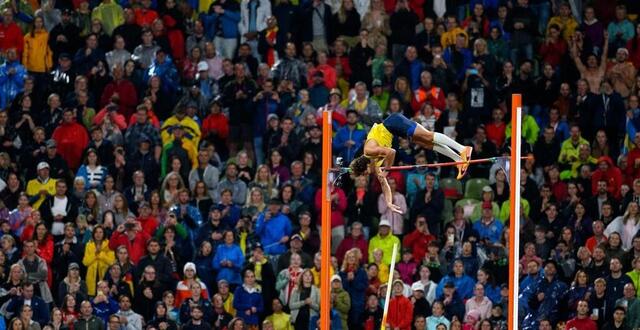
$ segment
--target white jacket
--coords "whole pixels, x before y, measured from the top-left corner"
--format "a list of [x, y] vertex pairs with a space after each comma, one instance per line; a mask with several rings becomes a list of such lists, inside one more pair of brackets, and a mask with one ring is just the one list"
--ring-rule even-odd
[[[272, 15], [271, 10], [271, 5], [269, 0], [256, 0], [258, 4], [256, 11], [256, 26], [257, 32], [263, 31], [267, 26], [267, 18]], [[238, 28], [241, 36], [241, 44], [247, 41], [244, 36], [249, 30], [249, 13], [250, 15], [249, 4], [250, 0], [242, 0], [240, 5], [241, 11], [241, 18], [238, 24]]]

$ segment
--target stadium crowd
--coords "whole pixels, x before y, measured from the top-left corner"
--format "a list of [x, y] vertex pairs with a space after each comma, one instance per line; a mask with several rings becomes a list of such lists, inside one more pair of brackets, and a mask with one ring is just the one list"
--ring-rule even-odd
[[[455, 168], [419, 168], [387, 174], [400, 215], [387, 209], [378, 180], [364, 176], [345, 178], [332, 189], [331, 254], [331, 329], [379, 329], [387, 289], [392, 291], [387, 323], [391, 330], [506, 329], [509, 230], [521, 232], [519, 326], [523, 329], [640, 329], [640, 100], [640, 1], [623, 0], [199, 0], [1, 0], [0, 5], [0, 305], [0, 329], [170, 330], [179, 329], [317, 329], [320, 298], [319, 212], [320, 206], [321, 113], [333, 111], [333, 153], [347, 164], [361, 153], [370, 126], [397, 112], [474, 148], [473, 159], [509, 155], [511, 93], [523, 94], [523, 153], [535, 156], [523, 162], [521, 182], [511, 184], [501, 163], [473, 164], [463, 182], [453, 179]], [[421, 164], [450, 161], [398, 137], [396, 164]], [[509, 228], [509, 189], [521, 189], [521, 228]], [[389, 268], [395, 242], [401, 247], [394, 273]]]

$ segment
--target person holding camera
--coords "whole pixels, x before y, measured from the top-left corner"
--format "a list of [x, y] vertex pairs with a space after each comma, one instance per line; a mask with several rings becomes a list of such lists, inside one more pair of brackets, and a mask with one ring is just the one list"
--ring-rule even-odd
[[137, 264], [140, 259], [145, 253], [146, 244], [147, 240], [151, 238], [147, 232], [143, 230], [140, 222], [135, 220], [134, 216], [128, 216], [125, 223], [118, 225], [109, 242], [109, 248], [114, 251], [121, 245], [126, 247], [129, 252], [131, 261]]

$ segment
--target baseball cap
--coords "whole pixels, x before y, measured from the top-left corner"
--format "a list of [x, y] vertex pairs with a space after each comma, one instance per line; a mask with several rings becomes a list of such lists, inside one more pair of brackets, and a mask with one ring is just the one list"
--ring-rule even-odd
[[392, 227], [391, 226], [389, 220], [388, 220], [384, 218], [382, 219], [381, 219], [379, 223], [379, 227], [384, 226]]
[[372, 87], [381, 87], [382, 85], [382, 81], [379, 79], [374, 79], [372, 83]]
[[68, 270], [70, 270], [74, 269], [79, 270], [80, 268], [78, 264], [74, 262], [73, 262], [68, 265]]
[[340, 276], [335, 274], [331, 277], [331, 282], [337, 281], [336, 280], [341, 282], [342, 281]]
[[296, 240], [296, 239], [301, 241], [303, 240], [301, 236], [299, 234], [295, 234], [291, 237], [291, 241]]
[[447, 281], [449, 282], [445, 283], [444, 287], [447, 288], [454, 288], [455, 286], [454, 282], [450, 281]]
[[252, 246], [252, 250], [260, 249], [264, 251], [263, 245], [259, 242], [255, 242]]
[[413, 291], [424, 291], [424, 285], [419, 282], [417, 282], [412, 284], [411, 289]]
[[57, 146], [57, 142], [53, 139], [48, 139], [45, 143], [46, 147], [49, 148], [55, 148]]
[[482, 192], [493, 192], [492, 188], [491, 187], [487, 185], [488, 186], [484, 186], [482, 189]]
[[37, 169], [38, 171], [46, 168], [49, 169], [50, 167], [48, 163], [46, 162], [40, 162], [39, 164], [38, 162]]
[[341, 92], [338, 88], [332, 88], [330, 91], [329, 95], [336, 95], [341, 96], [342, 93]]

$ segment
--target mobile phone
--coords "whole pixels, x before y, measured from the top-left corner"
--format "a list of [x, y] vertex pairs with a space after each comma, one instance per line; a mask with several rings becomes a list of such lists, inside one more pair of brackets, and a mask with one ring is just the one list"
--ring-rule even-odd
[[468, 71], [470, 75], [476, 75], [478, 74], [478, 70], [474, 68], [473, 69], [469, 69]]
[[453, 244], [454, 242], [454, 234], [448, 234], [447, 239], [448, 243]]

